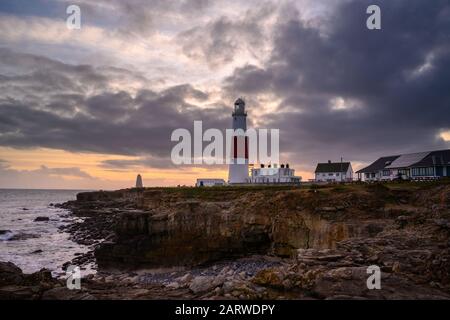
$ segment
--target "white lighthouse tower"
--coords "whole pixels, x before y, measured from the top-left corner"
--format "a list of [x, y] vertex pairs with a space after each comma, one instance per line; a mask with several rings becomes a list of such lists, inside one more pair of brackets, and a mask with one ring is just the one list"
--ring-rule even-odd
[[[235, 101], [234, 107], [232, 127], [235, 132], [231, 146], [231, 162], [229, 166], [229, 183], [232, 184], [244, 183], [248, 182], [248, 139], [244, 136], [247, 129], [246, 120], [247, 114], [245, 110], [245, 103], [243, 99], [240, 98]], [[242, 132], [236, 132], [237, 129], [242, 129]]]

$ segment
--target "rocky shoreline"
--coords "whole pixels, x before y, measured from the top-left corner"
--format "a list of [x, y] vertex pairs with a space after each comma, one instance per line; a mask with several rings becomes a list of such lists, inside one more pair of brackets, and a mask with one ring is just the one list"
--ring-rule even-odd
[[[82, 278], [82, 291], [66, 290], [64, 280], [50, 279], [46, 270], [32, 275], [24, 275], [11, 264], [0, 263], [0, 298], [21, 299], [450, 299], [450, 183], [439, 183], [376, 185], [356, 185], [296, 188], [290, 187], [158, 188], [79, 193], [76, 200], [59, 205], [80, 219], [62, 230], [70, 233], [74, 241], [91, 246], [93, 251], [78, 256], [67, 264], [84, 265], [98, 263], [98, 272]], [[382, 290], [369, 290], [366, 285], [367, 266], [380, 266]]]

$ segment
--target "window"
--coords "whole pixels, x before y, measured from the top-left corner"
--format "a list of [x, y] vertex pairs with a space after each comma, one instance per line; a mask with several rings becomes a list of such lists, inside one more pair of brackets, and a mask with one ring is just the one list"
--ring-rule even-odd
[[333, 176], [333, 173], [330, 173], [327, 175], [332, 176]]
[[341, 174], [337, 173], [336, 172], [336, 176], [339, 176]]
[[365, 178], [369, 179], [370, 177], [370, 173], [365, 173]]
[[391, 175], [391, 171], [389, 170], [383, 170], [383, 176], [390, 176]]
[[428, 167], [424, 168], [413, 168], [412, 171], [412, 175], [415, 176], [434, 176], [434, 168], [432, 167]]

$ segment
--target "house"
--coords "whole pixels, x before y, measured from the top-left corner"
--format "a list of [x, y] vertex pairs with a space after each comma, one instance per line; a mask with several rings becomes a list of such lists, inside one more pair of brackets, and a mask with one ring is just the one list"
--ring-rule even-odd
[[250, 173], [249, 183], [256, 184], [293, 184], [300, 183], [302, 178], [298, 176], [295, 176], [295, 170], [290, 168], [288, 163], [287, 165], [281, 164], [279, 167], [277, 164], [269, 165], [266, 168], [264, 164], [261, 164], [261, 168], [257, 168], [251, 169], [251, 175]]
[[407, 180], [419, 180], [436, 179], [444, 177], [450, 177], [450, 150], [437, 150], [439, 151], [422, 152], [383, 157], [380, 158], [370, 165], [356, 172], [358, 175], [358, 179], [364, 181], [389, 181], [400, 177]]
[[224, 179], [205, 179], [201, 178], [203, 179], [197, 179], [196, 186], [199, 187], [203, 187], [219, 186], [223, 186], [226, 184]]
[[315, 172], [315, 182], [344, 182], [353, 180], [353, 170], [350, 162], [331, 162], [330, 160], [326, 163], [318, 163]]
[[400, 156], [398, 155], [392, 156], [382, 157], [377, 160], [370, 165], [356, 172], [358, 176], [358, 180], [370, 182], [371, 181], [375, 181], [390, 180], [391, 173], [389, 169], [384, 170], [388, 166], [396, 159]]

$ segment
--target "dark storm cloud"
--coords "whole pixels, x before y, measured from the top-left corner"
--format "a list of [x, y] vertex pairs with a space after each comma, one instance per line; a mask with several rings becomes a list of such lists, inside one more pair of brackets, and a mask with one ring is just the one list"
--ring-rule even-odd
[[140, 154], [151, 154], [169, 156], [172, 144], [170, 140], [171, 132], [178, 128], [184, 128], [191, 129], [194, 120], [203, 120], [206, 125], [213, 127], [226, 127], [218, 111], [211, 110], [205, 111], [188, 104], [181, 97], [169, 97], [164, 93], [158, 93], [154, 99], [148, 98], [149, 92], [141, 92], [137, 98], [128, 100], [130, 105], [122, 106], [122, 112], [117, 108], [110, 111], [112, 107], [107, 104], [108, 99], [104, 99], [104, 95], [99, 97], [97, 103], [99, 111], [92, 114], [83, 114], [79, 113], [72, 117], [63, 117], [51, 112], [33, 109], [28, 106], [19, 104], [0, 104], [0, 144], [4, 146], [19, 147], [43, 147], [56, 148], [73, 151], [89, 151], [105, 153], [133, 155]]
[[269, 126], [281, 129], [281, 150], [295, 152], [294, 161], [310, 163], [311, 168], [315, 161], [331, 159], [336, 160], [343, 156], [348, 160], [369, 161], [380, 155], [448, 147], [448, 143], [437, 137], [441, 129], [450, 129], [448, 113], [450, 102], [450, 7], [449, 1], [409, 1], [376, 1], [382, 11], [382, 30], [373, 31], [366, 29], [366, 8], [374, 1], [343, 1], [326, 21], [325, 31], [313, 28], [298, 19], [280, 20], [276, 26], [273, 52], [269, 63], [262, 68], [246, 66], [236, 70], [226, 81], [228, 91], [254, 95], [272, 92], [282, 99], [278, 112], [265, 117]]
[[[151, 161], [146, 162], [162, 167], [170, 166], [169, 159], [171, 148], [174, 144], [170, 139], [172, 131], [178, 128], [186, 128], [192, 130], [193, 120], [204, 120], [204, 127], [225, 128], [228, 120], [223, 117], [228, 113], [220, 108], [201, 108], [189, 101], [206, 101], [209, 95], [186, 84], [170, 87], [161, 91], [156, 91], [141, 89], [134, 94], [124, 91], [111, 91], [105, 76], [98, 70], [89, 66], [73, 66], [29, 55], [17, 55], [17, 61], [14, 60], [14, 53], [4, 50], [7, 63], [17, 64], [20, 60], [30, 67], [30, 73], [23, 75], [3, 76], [0, 81], [0, 145], [12, 147], [42, 147], [55, 148], [73, 151], [88, 151], [113, 154], [136, 155], [147, 155]], [[0, 57], [0, 69], [4, 63], [4, 59]], [[85, 84], [85, 77], [89, 78]], [[58, 83], [53, 82], [59, 79]]]
[[73, 92], [83, 92], [87, 90], [102, 90], [106, 88], [110, 80], [107, 73], [101, 73], [97, 71], [90, 65], [70, 65], [44, 57], [30, 54], [18, 53], [6, 48], [0, 48], [0, 84], [3, 90], [2, 96], [10, 93], [12, 97], [20, 96], [24, 88], [28, 94], [37, 93], [56, 93], [61, 94], [68, 91]]

